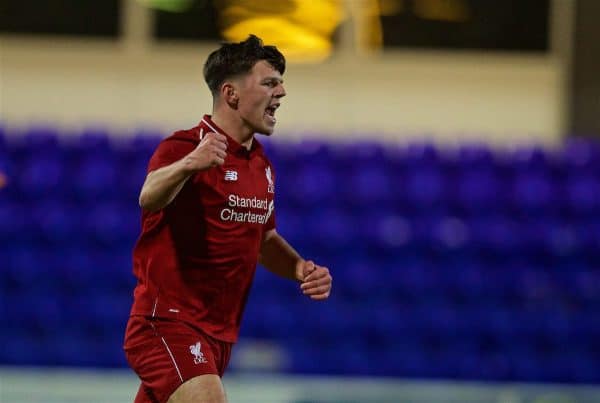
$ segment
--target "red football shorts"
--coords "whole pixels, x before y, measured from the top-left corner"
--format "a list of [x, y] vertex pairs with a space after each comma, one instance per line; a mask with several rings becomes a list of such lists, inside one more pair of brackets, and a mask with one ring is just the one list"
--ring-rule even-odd
[[182, 322], [170, 319], [149, 318], [142, 316], [131, 316], [127, 325], [124, 347], [126, 357], [129, 364], [142, 381], [134, 403], [148, 402], [157, 403], [166, 403], [173, 392], [187, 380], [200, 375], [213, 374], [222, 376], [229, 361], [232, 344], [215, 339], [193, 326]]

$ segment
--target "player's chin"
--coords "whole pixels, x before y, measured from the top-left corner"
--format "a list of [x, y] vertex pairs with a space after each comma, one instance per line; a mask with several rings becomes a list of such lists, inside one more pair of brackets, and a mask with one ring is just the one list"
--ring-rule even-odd
[[274, 131], [275, 126], [273, 123], [272, 125], [268, 124], [260, 124], [255, 130], [256, 133], [262, 134], [268, 136], [272, 135]]

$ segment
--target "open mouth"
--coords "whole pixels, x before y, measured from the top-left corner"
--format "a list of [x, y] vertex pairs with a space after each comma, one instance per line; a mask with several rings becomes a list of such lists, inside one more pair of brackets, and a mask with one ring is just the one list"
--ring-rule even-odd
[[265, 109], [265, 115], [272, 123], [276, 123], [275, 112], [280, 105], [281, 104], [274, 104], [272, 105], [271, 105]]

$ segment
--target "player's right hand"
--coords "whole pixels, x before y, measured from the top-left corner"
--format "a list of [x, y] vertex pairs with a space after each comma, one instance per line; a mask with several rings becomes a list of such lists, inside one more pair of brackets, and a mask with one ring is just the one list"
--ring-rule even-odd
[[223, 165], [226, 157], [227, 143], [226, 137], [219, 133], [209, 132], [204, 134], [199, 144], [185, 159], [185, 167], [191, 171], [198, 171], [208, 169], [212, 167]]

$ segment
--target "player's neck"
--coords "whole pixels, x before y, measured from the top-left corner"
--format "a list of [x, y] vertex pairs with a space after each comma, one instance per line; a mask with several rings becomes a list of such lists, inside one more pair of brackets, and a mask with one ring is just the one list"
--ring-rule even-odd
[[212, 121], [230, 136], [244, 147], [250, 150], [253, 139], [253, 131], [247, 127], [239, 117], [235, 116], [229, 116], [217, 110], [213, 110], [213, 113], [211, 117]]

